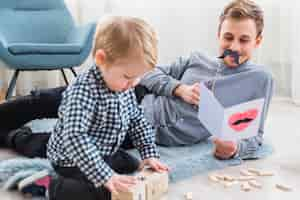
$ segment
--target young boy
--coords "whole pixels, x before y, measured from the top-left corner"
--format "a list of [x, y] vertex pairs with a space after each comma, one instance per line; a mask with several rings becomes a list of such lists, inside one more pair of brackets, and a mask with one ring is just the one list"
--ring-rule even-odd
[[[141, 110], [137, 104], [133, 89], [138, 83], [141, 76], [154, 68], [157, 60], [157, 41], [155, 32], [147, 23], [140, 19], [131, 17], [109, 17], [98, 24], [93, 55], [96, 63], [87, 72], [77, 77], [73, 84], [64, 91], [58, 114], [59, 119], [49, 139], [47, 150], [47, 155], [59, 177], [52, 178], [49, 187], [49, 199], [61, 200], [70, 199], [109, 199], [112, 192], [126, 191], [135, 184], [135, 177], [118, 174], [132, 173], [142, 165], [148, 165], [156, 171], [165, 171], [169, 168], [160, 162], [155, 142], [155, 137], [153, 128], [145, 119]], [[135, 159], [120, 148], [127, 134], [133, 144], [139, 151], [143, 160], [141, 164]], [[43, 177], [39, 182], [48, 181], [47, 177]]]

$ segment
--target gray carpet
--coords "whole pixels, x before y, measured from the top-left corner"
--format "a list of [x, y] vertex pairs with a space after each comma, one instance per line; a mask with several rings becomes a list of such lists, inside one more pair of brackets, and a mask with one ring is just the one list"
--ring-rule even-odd
[[[170, 175], [170, 180], [174, 182], [200, 173], [205, 173], [210, 170], [220, 169], [229, 166], [242, 164], [242, 160], [240, 159], [223, 160], [223, 161], [215, 159], [212, 155], [212, 143], [208, 140], [191, 146], [179, 147], [159, 147], [160, 152], [162, 161], [166, 162], [170, 166], [172, 171]], [[57, 119], [44, 119], [42, 120], [34, 120], [27, 125], [30, 126], [34, 132], [40, 132], [44, 130], [52, 130]], [[272, 153], [272, 147], [267, 143], [263, 145], [260, 148], [253, 157], [257, 159], [262, 158]], [[131, 151], [132, 154], [138, 157], [137, 151]]]
[[[173, 182], [193, 176], [202, 173], [206, 173], [211, 170], [221, 169], [230, 166], [239, 165], [245, 161], [238, 158], [227, 160], [221, 160], [215, 159], [212, 153], [213, 144], [209, 140], [204, 142], [190, 146], [180, 147], [159, 147], [160, 154], [161, 156], [161, 160], [168, 164], [171, 169], [170, 177], [170, 181]], [[263, 144], [259, 150], [253, 155], [253, 159], [259, 159], [267, 156], [273, 153], [272, 147], [268, 144]], [[134, 149], [131, 153], [137, 156], [138, 152]]]
[[[194, 175], [202, 173], [206, 173], [211, 170], [221, 169], [229, 166], [240, 165], [243, 161], [239, 158], [227, 160], [221, 160], [215, 159], [212, 155], [212, 144], [209, 140], [192, 146], [184, 147], [163, 147], [159, 146], [159, 149], [162, 161], [169, 165], [171, 169], [170, 178], [170, 182], [175, 182], [182, 179], [188, 178]], [[5, 182], [9, 178], [22, 171], [29, 170], [34, 170], [38, 171], [44, 169], [52, 170], [50, 164], [48, 160], [36, 158], [37, 159], [21, 158], [22, 157], [1, 161], [0, 164], [0, 182]], [[262, 158], [272, 153], [272, 149], [270, 145], [266, 144], [263, 144], [258, 152], [254, 155], [256, 159]], [[139, 157], [137, 150], [130, 150], [129, 152], [135, 156]]]
[[[174, 182], [191, 177], [192, 176], [203, 173], [207, 173], [211, 170], [221, 169], [229, 166], [240, 165], [243, 161], [238, 158], [227, 160], [217, 160], [212, 155], [212, 144], [210, 140], [208, 140], [191, 146], [179, 147], [163, 147], [159, 146], [159, 149], [162, 161], [169, 165], [171, 169], [170, 178], [170, 182]], [[15, 159], [5, 160], [0, 162], [0, 185], [7, 187], [12, 187], [10, 184], [20, 176], [43, 169], [47, 169], [53, 172], [49, 162], [45, 159], [14, 158]], [[33, 130], [38, 132], [51, 129], [56, 121], [51, 119], [52, 120], [36, 120], [28, 124], [33, 128]], [[267, 143], [262, 145], [260, 149], [253, 155], [254, 159], [259, 159], [267, 156], [271, 154], [273, 150], [271, 146]], [[129, 150], [130, 153], [138, 157], [138, 152], [135, 150]]]

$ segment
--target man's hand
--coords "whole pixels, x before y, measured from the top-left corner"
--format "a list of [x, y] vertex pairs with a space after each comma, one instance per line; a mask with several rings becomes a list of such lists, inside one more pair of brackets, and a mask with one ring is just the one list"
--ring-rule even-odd
[[132, 176], [128, 176], [115, 174], [103, 185], [112, 193], [117, 194], [120, 192], [126, 192], [128, 191], [130, 187], [134, 186], [136, 183], [136, 178]]
[[238, 149], [237, 144], [236, 142], [230, 141], [225, 141], [218, 139], [214, 139], [213, 141], [215, 145], [215, 148], [214, 153], [215, 157], [216, 157], [220, 159], [229, 159], [236, 154]]
[[150, 158], [143, 160], [141, 163], [140, 170], [142, 170], [145, 166], [149, 166], [152, 169], [157, 172], [162, 172], [169, 171], [169, 167], [166, 165], [160, 162], [158, 159], [154, 158]]
[[196, 83], [192, 85], [188, 85], [182, 84], [177, 87], [174, 92], [175, 96], [177, 96], [181, 98], [186, 102], [193, 105], [197, 105], [199, 104], [200, 94], [200, 84], [198, 83]]

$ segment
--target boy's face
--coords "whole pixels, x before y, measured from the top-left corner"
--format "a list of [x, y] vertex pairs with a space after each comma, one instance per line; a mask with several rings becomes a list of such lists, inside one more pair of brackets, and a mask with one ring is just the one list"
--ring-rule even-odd
[[108, 88], [113, 91], [118, 92], [123, 92], [127, 90], [136, 86], [139, 82], [141, 78], [144, 74], [152, 69], [144, 60], [143, 56], [136, 54], [132, 54], [126, 58], [118, 59], [113, 62], [114, 63], [108, 64], [105, 63], [105, 53], [100, 49], [100, 55], [97, 51], [95, 58], [96, 64], [100, 69], [104, 80]]
[[[229, 49], [233, 51], [237, 51], [239, 54], [239, 63], [241, 64], [250, 59], [254, 50], [260, 45], [263, 36], [257, 36], [257, 31], [255, 21], [251, 19], [245, 19], [239, 20], [228, 18], [223, 21], [218, 36], [220, 49], [218, 50], [221, 56], [225, 50]], [[235, 68], [239, 65], [234, 61], [234, 57], [228, 56], [224, 58], [225, 64], [229, 67]]]

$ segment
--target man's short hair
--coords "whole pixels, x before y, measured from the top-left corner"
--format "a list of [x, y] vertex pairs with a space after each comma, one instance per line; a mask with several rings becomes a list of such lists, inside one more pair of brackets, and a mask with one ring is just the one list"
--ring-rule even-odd
[[231, 2], [224, 8], [224, 9], [219, 19], [219, 27], [218, 31], [220, 32], [222, 24], [223, 24], [224, 20], [230, 18], [239, 20], [248, 19], [253, 19], [256, 25], [257, 32], [257, 36], [259, 36], [262, 34], [264, 26], [264, 17], [263, 10], [254, 1], [248, 0], [235, 0]]

